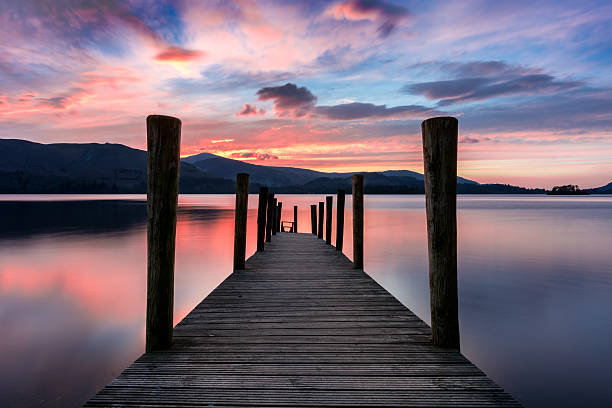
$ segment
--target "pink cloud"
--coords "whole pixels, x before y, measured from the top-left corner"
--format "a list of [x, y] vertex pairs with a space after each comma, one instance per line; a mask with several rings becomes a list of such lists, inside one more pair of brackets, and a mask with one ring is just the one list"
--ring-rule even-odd
[[266, 153], [248, 152], [244, 152], [240, 153], [233, 153], [229, 156], [232, 158], [239, 159], [254, 159], [262, 161], [267, 160], [277, 160], [278, 156]]
[[329, 9], [326, 14], [338, 20], [344, 19], [351, 20], [368, 20], [379, 24], [378, 30], [380, 37], [386, 37], [391, 34], [400, 23], [407, 18], [410, 14], [405, 8], [380, 0], [348, 0], [337, 3]]
[[256, 105], [246, 104], [245, 103], [240, 112], [236, 113], [235, 116], [248, 116], [263, 115], [267, 112], [265, 110], [260, 108], [258, 109]]
[[191, 50], [175, 46], [170, 46], [161, 51], [156, 55], [154, 59], [161, 62], [188, 62], [199, 59], [205, 56], [206, 54], [205, 52], [198, 50]]

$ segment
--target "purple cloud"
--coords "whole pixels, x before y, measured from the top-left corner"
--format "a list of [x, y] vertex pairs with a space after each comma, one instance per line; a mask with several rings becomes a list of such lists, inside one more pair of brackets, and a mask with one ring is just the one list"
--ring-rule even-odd
[[244, 104], [240, 112], [236, 113], [236, 116], [244, 116], [259, 115], [263, 115], [267, 112], [263, 109], [259, 109], [254, 105], [248, 104]]
[[472, 144], [480, 143], [483, 140], [489, 140], [489, 138], [483, 138], [482, 140], [478, 138], [467, 136], [466, 136], [459, 139], [459, 143]]
[[288, 83], [282, 86], [265, 87], [257, 90], [258, 99], [261, 101], [273, 100], [275, 112], [278, 116], [289, 116], [297, 118], [305, 116], [313, 109], [317, 99], [306, 87], [298, 87], [294, 84]]
[[[420, 119], [445, 114], [434, 109], [419, 105], [410, 105], [391, 107], [369, 103], [356, 102], [326, 106], [315, 106], [317, 98], [305, 87], [298, 88], [295, 84], [288, 83], [282, 86], [268, 87], [260, 89], [257, 93], [259, 100], [273, 100], [276, 114], [281, 117], [285, 116], [300, 117], [310, 115], [329, 120], [345, 121], [367, 119]], [[255, 107], [246, 103], [239, 115], [253, 114]]]
[[347, 0], [335, 4], [327, 11], [334, 19], [363, 20], [369, 20], [379, 23], [378, 32], [380, 37], [386, 38], [395, 30], [396, 26], [410, 15], [409, 11], [403, 7], [399, 6], [380, 0]]
[[104, 0], [98, 1], [84, 0], [68, 0], [54, 1], [38, 0], [40, 1], [12, 2], [10, 11], [16, 19], [22, 22], [24, 28], [36, 33], [42, 30], [47, 34], [51, 33], [56, 36], [76, 46], [82, 46], [89, 42], [97, 42], [115, 30], [118, 25], [128, 28], [157, 43], [164, 42], [161, 35], [147, 22], [145, 17], [132, 10], [130, 3], [117, 0]]
[[[83, 98], [89, 94], [88, 90], [78, 87], [74, 87], [62, 94], [57, 96], [46, 98], [41, 97], [36, 99], [40, 106], [47, 106], [55, 109], [62, 110], [68, 109], [75, 104], [80, 102]], [[32, 95], [23, 95], [29, 97], [26, 99], [31, 99]]]
[[524, 75], [541, 73], [541, 70], [531, 68], [518, 65], [511, 65], [504, 61], [494, 60], [490, 60], [488, 61], [483, 61], [459, 62], [433, 63], [434, 67], [436, 65], [444, 71], [455, 74], [459, 77], [498, 76], [502, 75], [506, 76], [511, 75]]
[[415, 84], [404, 88], [404, 90], [408, 93], [420, 94], [431, 100], [444, 99], [453, 99], [462, 98], [474, 93], [476, 89], [486, 85], [490, 81], [485, 78], [464, 78], [462, 79], [428, 82]]
[[330, 106], [317, 106], [316, 111], [317, 115], [330, 120], [346, 120], [371, 119], [421, 119], [442, 114], [441, 112], [419, 105], [411, 105], [391, 107], [389, 108], [385, 105], [376, 105], [369, 103], [355, 102]]
[[408, 85], [401, 89], [405, 93], [422, 95], [431, 100], [439, 100], [438, 104], [442, 106], [466, 102], [477, 101], [498, 97], [521, 94], [553, 94], [578, 88], [584, 84], [580, 81], [570, 80], [561, 80], [537, 70], [519, 66], [512, 66], [500, 61], [479, 61], [467, 63], [434, 63], [438, 68], [459, 77], [455, 79], [426, 82]]

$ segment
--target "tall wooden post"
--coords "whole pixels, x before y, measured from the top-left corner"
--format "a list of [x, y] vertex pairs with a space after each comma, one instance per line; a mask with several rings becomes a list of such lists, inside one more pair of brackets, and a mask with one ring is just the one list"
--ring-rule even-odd
[[274, 218], [274, 203], [275, 201], [273, 192], [268, 195], [267, 209], [266, 232], [266, 242], [271, 242], [271, 238], [273, 230]]
[[146, 352], [168, 349], [173, 344], [173, 313], [175, 246], [178, 197], [181, 129], [181, 121], [174, 117], [151, 115], [146, 118], [147, 130], [147, 301], [146, 324]]
[[247, 211], [248, 211], [248, 195], [249, 175], [245, 173], [238, 173], [236, 181], [236, 194], [235, 217], [234, 251], [234, 270], [241, 270], [245, 269], [246, 246]]
[[268, 187], [260, 187], [258, 206], [257, 229], [257, 251], [259, 252], [264, 251], [265, 242], [266, 236], [266, 214], [268, 198]]
[[272, 220], [273, 218], [272, 229], [272, 235], [276, 235], [277, 231], [277, 226], [278, 212], [277, 208], [278, 206], [278, 202], [277, 198], [274, 198], [273, 209], [273, 215]]
[[331, 245], [332, 233], [332, 216], [333, 200], [333, 196], [326, 196], [326, 227], [325, 240], [326, 244], [327, 244]]
[[317, 235], [317, 208], [316, 204], [312, 204], [314, 205], [311, 205], [311, 226], [312, 234]]
[[341, 188], [337, 193], [337, 223], [336, 246], [336, 250], [341, 252], [343, 248], [343, 242], [344, 220], [345, 196], [345, 191]]
[[296, 204], [294, 207], [294, 219], [293, 228], [293, 232], [296, 233], [298, 232], [297, 228], [298, 224], [297, 210], [298, 208]]
[[277, 212], [278, 210], [277, 221], [277, 232], [279, 231], [283, 232], [281, 230], [281, 224], [282, 206], [282, 202], [279, 202]]
[[353, 251], [354, 269], [363, 269], [363, 247], [364, 243], [363, 239], [364, 233], [364, 218], [363, 195], [363, 186], [364, 176], [361, 174], [356, 174], [352, 176], [353, 225]]
[[319, 211], [318, 230], [318, 238], [323, 239], [323, 227], [324, 207], [324, 202], [319, 202]]
[[457, 183], [457, 162], [458, 120], [452, 117], [438, 117], [422, 121], [422, 131], [428, 241], [432, 340], [433, 344], [438, 346], [459, 349], [460, 343], [458, 316], [457, 261], [456, 189]]

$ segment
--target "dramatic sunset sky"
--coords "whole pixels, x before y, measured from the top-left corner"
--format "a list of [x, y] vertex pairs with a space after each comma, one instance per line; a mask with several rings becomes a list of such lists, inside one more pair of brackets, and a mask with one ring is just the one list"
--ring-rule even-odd
[[288, 165], [323, 170], [350, 171], [400, 169], [423, 171], [419, 121], [437, 115], [455, 115], [460, 122], [459, 175], [480, 181], [545, 187], [568, 182], [591, 188], [612, 182], [612, 1], [405, 1], [359, 0], [335, 1], [247, 1], [0, 0], [0, 137], [25, 139], [40, 142], [114, 142], [145, 149], [145, 116], [154, 113], [177, 116], [183, 120], [182, 155], [208, 152], [265, 165]]

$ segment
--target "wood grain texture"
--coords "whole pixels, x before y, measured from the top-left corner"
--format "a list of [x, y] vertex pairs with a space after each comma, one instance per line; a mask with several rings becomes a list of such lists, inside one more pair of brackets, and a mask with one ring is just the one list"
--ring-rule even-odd
[[265, 250], [266, 228], [266, 217], [268, 198], [268, 187], [260, 187], [258, 202], [257, 229], [257, 251], [261, 252]]
[[326, 221], [325, 240], [326, 244], [331, 245], [332, 239], [332, 216], [333, 200], [333, 196], [326, 196]]
[[324, 202], [319, 202], [319, 211], [318, 228], [317, 235], [319, 239], [323, 239], [324, 214]]
[[353, 263], [355, 269], [363, 269], [364, 229], [364, 213], [363, 188], [364, 176], [361, 174], [356, 174], [352, 176], [352, 190], [353, 212]]
[[274, 219], [274, 205], [275, 201], [273, 192], [268, 195], [267, 209], [266, 232], [266, 242], [271, 242], [271, 238], [273, 229]]
[[458, 120], [452, 117], [436, 117], [422, 122], [422, 130], [428, 242], [431, 314], [433, 343], [439, 346], [459, 349], [460, 345], [458, 315], [457, 273], [457, 231], [456, 208], [457, 164]]
[[179, 177], [181, 123], [179, 119], [166, 116], [152, 115], [147, 117], [147, 284], [146, 341], [146, 350], [151, 351], [169, 348], [172, 342], [175, 248]]
[[312, 204], [314, 205], [311, 205], [311, 230], [312, 234], [317, 235], [317, 208], [316, 204]]
[[277, 213], [277, 232], [281, 231], [280, 226], [281, 226], [282, 214], [282, 202], [278, 202]]
[[245, 268], [246, 246], [247, 213], [248, 209], [248, 197], [249, 175], [245, 173], [238, 173], [236, 180], [235, 220], [234, 243], [234, 249], [233, 264], [234, 270], [241, 270]]
[[275, 196], [273, 206], [273, 214], [272, 231], [272, 235], [276, 235], [278, 231], [278, 200]]
[[337, 215], [336, 219], [337, 223], [336, 232], [336, 250], [342, 252], [343, 247], [344, 227], [344, 221], [345, 199], [345, 190], [341, 189], [337, 191]]
[[88, 402], [86, 406], [277, 406], [281, 407], [394, 406], [520, 406], [513, 399], [457, 351], [431, 345], [429, 327], [365, 273], [354, 269], [350, 260], [313, 234], [279, 233], [263, 252], [257, 252], [247, 261], [245, 270], [234, 272], [174, 328], [175, 342], [171, 349], [143, 355]]

